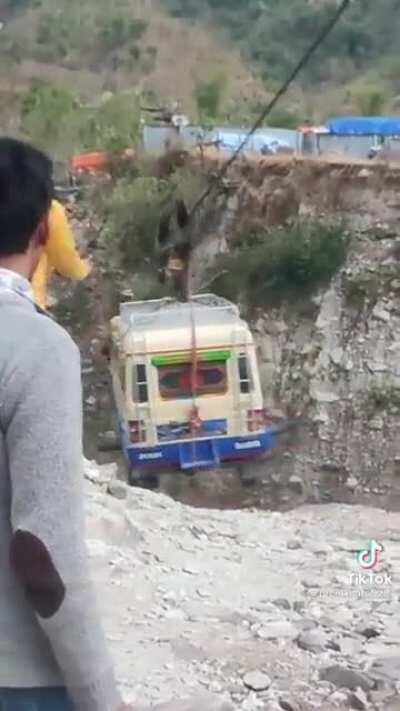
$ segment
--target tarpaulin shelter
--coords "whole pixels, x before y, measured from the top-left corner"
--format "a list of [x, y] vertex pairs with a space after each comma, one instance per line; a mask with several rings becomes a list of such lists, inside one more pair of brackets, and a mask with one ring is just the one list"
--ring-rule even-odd
[[400, 136], [400, 117], [385, 117], [379, 116], [375, 117], [353, 116], [348, 116], [344, 117], [333, 118], [327, 121], [326, 125], [331, 135], [342, 136], [379, 136], [383, 137]]
[[[289, 142], [279, 138], [272, 132], [268, 132], [256, 133], [251, 136], [244, 147], [244, 152], [252, 152], [261, 153], [263, 149], [269, 149], [272, 153], [277, 151], [281, 148], [291, 148]], [[240, 148], [247, 136], [247, 132], [239, 132], [221, 130], [214, 131], [215, 138], [221, 149], [232, 153]]]

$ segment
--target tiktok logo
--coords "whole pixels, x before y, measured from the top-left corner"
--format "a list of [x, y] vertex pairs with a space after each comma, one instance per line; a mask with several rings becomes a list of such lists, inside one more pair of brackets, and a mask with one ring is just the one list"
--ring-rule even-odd
[[379, 562], [379, 558], [380, 554], [384, 552], [384, 548], [382, 544], [379, 543], [372, 538], [368, 543], [368, 547], [358, 552], [356, 557], [358, 564], [365, 570], [372, 570], [377, 566]]

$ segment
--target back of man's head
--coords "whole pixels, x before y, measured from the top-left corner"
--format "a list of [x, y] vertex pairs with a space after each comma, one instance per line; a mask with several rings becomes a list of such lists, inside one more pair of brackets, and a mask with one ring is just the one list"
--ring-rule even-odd
[[31, 241], [42, 222], [46, 217], [50, 208], [53, 195], [52, 163], [44, 153], [25, 143], [9, 138], [0, 138], [0, 258], [25, 253], [28, 249]]

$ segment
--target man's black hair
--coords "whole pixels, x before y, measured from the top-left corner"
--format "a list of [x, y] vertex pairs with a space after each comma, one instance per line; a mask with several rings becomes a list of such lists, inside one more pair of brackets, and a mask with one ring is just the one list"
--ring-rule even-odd
[[43, 153], [29, 144], [10, 138], [0, 138], [0, 258], [6, 256], [25, 253], [34, 234], [49, 210], [54, 193], [53, 178], [53, 166], [51, 160]]

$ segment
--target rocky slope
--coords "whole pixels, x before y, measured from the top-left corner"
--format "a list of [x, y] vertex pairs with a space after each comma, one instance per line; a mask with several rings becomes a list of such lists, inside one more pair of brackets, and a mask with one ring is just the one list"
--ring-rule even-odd
[[[104, 612], [107, 632], [116, 660], [118, 677], [125, 694], [138, 702], [138, 710], [150, 704], [165, 711], [294, 711], [362, 709], [396, 711], [400, 708], [399, 685], [400, 659], [399, 595], [400, 527], [398, 516], [372, 509], [334, 505], [301, 508], [288, 514], [275, 513], [192, 510], [161, 495], [132, 489], [112, 480], [114, 469], [86, 462], [89, 545], [93, 570]], [[376, 569], [365, 577], [354, 556], [372, 537], [385, 546]]]
[[198, 250], [196, 262], [196, 287], [200, 285], [204, 276], [203, 266], [208, 267], [218, 253], [229, 249], [230, 241], [242, 224], [276, 226], [299, 216], [312, 216], [343, 221], [352, 236], [351, 248], [346, 265], [328, 289], [315, 295], [311, 302], [301, 309], [292, 307], [259, 311], [253, 323], [259, 347], [263, 386], [267, 406], [290, 416], [302, 416], [304, 425], [297, 449], [286, 462], [284, 474], [299, 475], [308, 485], [309, 494], [322, 483], [329, 488], [347, 481], [349, 490], [355, 491], [360, 502], [363, 492], [376, 494], [378, 503], [390, 506], [399, 495], [400, 375], [398, 360], [400, 345], [400, 248], [398, 239], [400, 171], [394, 166], [350, 164], [334, 159], [330, 162], [285, 160], [260, 162], [242, 161], [230, 175], [232, 190], [230, 199], [221, 198], [219, 220]]

